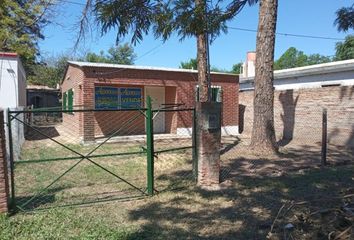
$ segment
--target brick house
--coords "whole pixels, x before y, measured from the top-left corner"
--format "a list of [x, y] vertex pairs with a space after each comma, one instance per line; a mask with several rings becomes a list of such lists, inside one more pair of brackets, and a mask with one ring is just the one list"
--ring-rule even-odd
[[[114, 109], [122, 107], [143, 107], [147, 96], [150, 95], [153, 101], [153, 108], [159, 108], [167, 106], [178, 105], [182, 108], [193, 108], [196, 98], [195, 94], [197, 86], [197, 70], [162, 68], [112, 64], [69, 61], [61, 86], [64, 107], [68, 109], [82, 108], [87, 109]], [[95, 138], [109, 134], [113, 122], [117, 126], [127, 120], [126, 113], [110, 111], [99, 111], [97, 112], [74, 112], [70, 114], [63, 114], [63, 125], [70, 124], [75, 126], [75, 134], [85, 141], [91, 141]], [[222, 125], [222, 135], [238, 135], [238, 102], [239, 80], [237, 75], [226, 73], [211, 73], [212, 88], [222, 90], [217, 92], [216, 100], [223, 102]], [[154, 123], [154, 132], [159, 133], [182, 134], [191, 134], [192, 120], [192, 112], [167, 112], [159, 113]], [[134, 124], [134, 129], [121, 133], [127, 135], [143, 134], [145, 130], [144, 116], [141, 116]]]

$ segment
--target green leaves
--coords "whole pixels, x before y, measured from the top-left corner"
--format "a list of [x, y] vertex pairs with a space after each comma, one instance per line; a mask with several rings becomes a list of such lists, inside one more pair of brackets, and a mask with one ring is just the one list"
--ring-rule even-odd
[[109, 48], [108, 53], [109, 54], [105, 54], [104, 51], [101, 51], [100, 54], [92, 53], [91, 52], [87, 53], [83, 60], [85, 61], [92, 62], [110, 63], [117, 64], [133, 65], [136, 58], [136, 54], [134, 53], [134, 49], [127, 43], [124, 44]]
[[336, 53], [335, 60], [341, 60], [354, 59], [354, 35], [348, 35], [345, 39], [345, 41], [343, 42], [338, 42], [336, 45]]
[[337, 17], [334, 23], [337, 27], [338, 31], [341, 31], [346, 32], [350, 29], [354, 29], [354, 3], [352, 6], [348, 7], [344, 7], [339, 9], [336, 13]]
[[16, 52], [20, 55], [25, 67], [27, 73], [31, 73], [30, 65], [34, 64], [39, 53], [38, 41], [45, 38], [43, 37], [42, 30], [45, 25], [49, 23], [49, 19], [47, 14], [52, 5], [51, 0], [1, 0], [0, 5], [0, 24], [1, 28], [0, 33], [0, 51], [7, 51]]
[[219, 34], [227, 32], [226, 22], [234, 17], [247, 3], [251, 5], [256, 3], [258, 0], [241, 0], [227, 1], [219, 0], [215, 5], [210, 1], [202, 1], [197, 6], [195, 0], [169, 0], [167, 1], [159, 0], [96, 0], [93, 10], [97, 22], [101, 29], [101, 33], [104, 34], [113, 29], [117, 29], [117, 36], [116, 41], [132, 32], [132, 43], [140, 42], [143, 38], [151, 30], [156, 38], [161, 38], [165, 41], [170, 37], [172, 33], [177, 33], [181, 40], [187, 37], [193, 37], [199, 34], [209, 33], [211, 40], [215, 39]]
[[293, 47], [290, 47], [279, 59], [274, 62], [274, 69], [276, 70], [292, 68], [305, 66], [310, 65], [318, 64], [322, 63], [331, 62], [332, 60], [331, 58], [327, 56], [323, 56], [319, 54], [315, 54], [307, 55], [302, 51], [300, 51]]
[[118, 42], [121, 37], [127, 35], [130, 31], [133, 33], [132, 40], [133, 43], [139, 42], [143, 39], [143, 35], [147, 34], [153, 22], [154, 10], [154, 4], [151, 4], [151, 1], [147, 0], [96, 0], [94, 7], [94, 11], [96, 18], [97, 23], [101, 26], [101, 33], [103, 34], [107, 33], [110, 29], [116, 29], [117, 33], [116, 42]]

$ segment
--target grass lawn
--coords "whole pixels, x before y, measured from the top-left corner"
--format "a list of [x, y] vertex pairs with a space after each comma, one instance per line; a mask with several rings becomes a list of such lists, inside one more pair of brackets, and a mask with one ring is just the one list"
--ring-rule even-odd
[[[45, 192], [40, 191], [75, 164], [79, 160], [69, 160], [43, 163], [17, 164], [15, 169], [16, 197], [19, 204], [23, 204], [33, 197], [32, 202], [23, 207], [34, 211], [17, 213], [11, 216], [0, 216], [0, 239], [188, 239], [267, 239], [317, 239], [333, 239], [341, 233], [348, 237], [353, 231], [354, 219], [342, 214], [344, 205], [350, 207], [354, 200], [354, 163], [337, 164], [324, 168], [317, 167], [319, 157], [310, 149], [285, 149], [282, 154], [274, 158], [266, 159], [244, 152], [239, 139], [224, 139], [225, 147], [222, 152], [221, 190], [205, 191], [194, 185], [192, 174], [191, 149], [160, 153], [155, 160], [155, 188], [159, 193], [152, 197], [129, 199], [123, 198], [129, 196], [144, 196], [121, 179], [125, 180], [144, 192], [146, 185], [146, 156], [142, 154], [97, 158], [91, 159], [121, 178], [113, 176], [86, 160], [75, 167]], [[66, 150], [52, 144], [47, 145], [42, 143], [35, 145], [26, 142], [21, 155], [21, 161], [25, 160], [72, 156]], [[105, 144], [95, 154], [135, 151], [141, 149], [140, 144]], [[156, 148], [160, 150], [173, 147], [189, 146], [190, 142], [169, 141], [156, 142]], [[83, 153], [89, 152], [94, 146], [85, 146], [72, 144], [71, 148]], [[283, 227], [290, 223], [294, 226], [291, 232], [285, 232]], [[62, 205], [94, 202], [102, 202], [68, 207]], [[339, 156], [331, 160], [336, 163], [344, 157]], [[40, 210], [52, 206], [57, 208]], [[118, 198], [118, 201], [107, 201]], [[349, 154], [346, 158], [353, 159]]]
[[[315, 209], [342, 206], [344, 199], [339, 197], [353, 193], [354, 179], [354, 169], [352, 165], [325, 168], [294, 172], [280, 176], [247, 176], [236, 169], [231, 171], [223, 189], [213, 192], [208, 192], [193, 186], [183, 189], [161, 193], [153, 197], [124, 202], [112, 202], [81, 207], [63, 208], [58, 208], [30, 213], [19, 213], [9, 217], [1, 217], [0, 229], [1, 239], [265, 239], [280, 208], [287, 202], [293, 202], [308, 201], [305, 205], [291, 209], [288, 214], [290, 221], [292, 216], [306, 213]], [[296, 239], [328, 239], [323, 237], [329, 231], [333, 230], [333, 227], [322, 228], [317, 225], [310, 224], [307, 229], [301, 229], [309, 234]], [[274, 225], [274, 232], [281, 232], [282, 225], [287, 219], [286, 215]], [[292, 220], [294, 225], [300, 228], [299, 220]], [[313, 215], [314, 220], [321, 217]], [[330, 200], [320, 201], [326, 198]], [[295, 230], [293, 236], [297, 236]]]

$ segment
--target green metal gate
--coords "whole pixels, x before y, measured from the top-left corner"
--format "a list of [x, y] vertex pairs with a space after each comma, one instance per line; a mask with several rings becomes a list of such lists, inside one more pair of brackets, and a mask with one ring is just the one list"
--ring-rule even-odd
[[[47, 109], [18, 111], [8, 110], [8, 124], [10, 159], [11, 206], [16, 211], [24, 211], [64, 206], [71, 206], [116, 200], [122, 201], [145, 197], [164, 190], [182, 186], [177, 184], [182, 179], [183, 184], [193, 183], [192, 158], [195, 149], [195, 145], [191, 136], [187, 137], [181, 146], [179, 138], [167, 138], [154, 133], [153, 126], [156, 119], [162, 112], [176, 114], [183, 111], [191, 114], [192, 122], [194, 122], [194, 109], [184, 109], [165, 106], [155, 110], [151, 110], [151, 99], [147, 98], [147, 108], [131, 109], [85, 109], [81, 107], [74, 109]], [[183, 169], [185, 175], [175, 175], [178, 171]], [[94, 130], [94, 141], [90, 141], [87, 136], [91, 136]]]

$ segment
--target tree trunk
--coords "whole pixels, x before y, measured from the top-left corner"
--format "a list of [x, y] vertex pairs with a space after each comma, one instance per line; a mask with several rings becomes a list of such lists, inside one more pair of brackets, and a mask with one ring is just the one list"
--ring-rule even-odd
[[[207, 41], [206, 34], [204, 33], [199, 33], [197, 36], [197, 64], [198, 74], [199, 96], [199, 101], [202, 102], [206, 102], [210, 99], [208, 98], [209, 94], [208, 82], [207, 73], [208, 69], [207, 68]], [[195, 2], [196, 6], [200, 6], [204, 8], [205, 8], [205, 0], [196, 0]], [[205, 19], [204, 15], [201, 17]]]
[[255, 75], [254, 98], [254, 118], [251, 142], [251, 148], [257, 153], [262, 154], [273, 153], [277, 152], [274, 125], [274, 99], [273, 76], [274, 54], [275, 36], [277, 16], [277, 10], [278, 0], [260, 0], [259, 20], [257, 38]]

